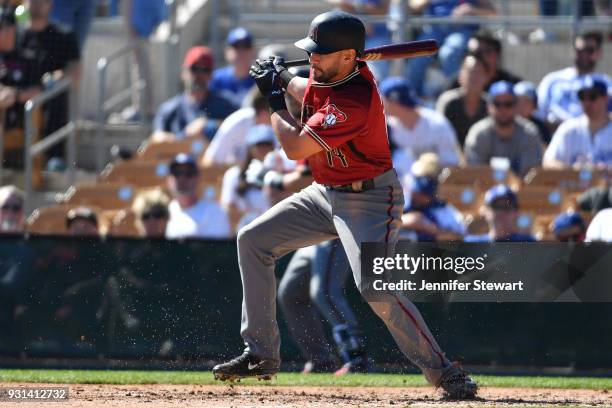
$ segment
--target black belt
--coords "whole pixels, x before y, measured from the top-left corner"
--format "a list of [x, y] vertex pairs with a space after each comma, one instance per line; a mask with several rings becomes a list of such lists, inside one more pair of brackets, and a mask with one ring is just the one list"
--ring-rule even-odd
[[361, 192], [375, 188], [374, 179], [365, 179], [367, 180], [362, 180], [354, 182], [349, 184], [339, 185], [326, 185], [327, 188], [337, 191], [344, 192], [348, 192], [357, 193]]

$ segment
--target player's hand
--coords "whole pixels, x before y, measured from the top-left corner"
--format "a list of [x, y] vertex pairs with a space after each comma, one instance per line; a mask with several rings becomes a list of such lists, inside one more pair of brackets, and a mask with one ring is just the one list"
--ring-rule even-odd
[[296, 75], [292, 74], [288, 69], [285, 64], [284, 57], [276, 56], [272, 58], [272, 63], [277, 73], [280, 77], [282, 81], [282, 86], [286, 90], [289, 83]]
[[257, 86], [262, 94], [267, 98], [271, 113], [281, 110], [286, 108], [284, 97], [284, 92], [282, 86], [282, 81], [273, 64], [273, 59], [267, 59], [263, 60], [259, 59], [251, 66], [249, 73], [251, 77], [255, 80]]

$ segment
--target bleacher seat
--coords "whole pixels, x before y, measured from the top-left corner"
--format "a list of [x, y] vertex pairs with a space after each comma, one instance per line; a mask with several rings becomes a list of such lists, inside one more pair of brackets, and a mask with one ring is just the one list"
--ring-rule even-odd
[[510, 171], [505, 171], [495, 170], [489, 166], [476, 166], [460, 167], [454, 166], [443, 169], [440, 175], [440, 184], [477, 186], [483, 191], [497, 184], [506, 184], [513, 188], [518, 188], [522, 182], [516, 175]]
[[94, 184], [84, 184], [70, 187], [66, 193], [63, 202], [72, 206], [84, 205], [85, 206], [95, 206], [105, 210], [126, 208], [130, 206], [136, 194], [136, 190], [133, 185], [125, 183], [98, 183]]
[[153, 143], [147, 141], [139, 148], [136, 157], [138, 160], [151, 161], [168, 161], [170, 160], [179, 153], [188, 153], [198, 158], [203, 154], [207, 145], [207, 142], [201, 139], [191, 140], [181, 140], [165, 142]]
[[[125, 237], [138, 237], [139, 235], [135, 225], [135, 215], [130, 209], [125, 209], [118, 211], [112, 211], [112, 217], [109, 224], [108, 233], [110, 236]], [[111, 212], [108, 213], [111, 215]]]
[[[30, 234], [43, 235], [67, 235], [66, 222], [66, 216], [69, 210], [78, 206], [67, 204], [60, 204], [47, 207], [39, 208], [33, 211], [26, 221], [26, 229]], [[100, 232], [105, 233], [108, 220], [100, 209], [96, 207], [89, 206], [95, 212], [98, 217]]]
[[166, 177], [169, 173], [168, 164], [165, 162], [129, 160], [108, 164], [101, 174], [99, 179], [101, 183], [126, 183], [131, 184], [137, 187], [152, 187], [165, 185]]
[[438, 190], [438, 197], [443, 200], [451, 204], [465, 215], [478, 213], [479, 208], [482, 203], [483, 198], [483, 194], [477, 186], [470, 185], [440, 184]]
[[597, 184], [601, 178], [601, 173], [598, 171], [594, 171], [587, 169], [578, 170], [574, 169], [555, 169], [533, 168], [528, 173], [524, 179], [525, 184], [529, 186], [537, 186], [553, 188], [557, 188], [569, 191], [583, 191]]
[[520, 209], [522, 211], [540, 215], [541, 214], [557, 214], [561, 212], [566, 193], [562, 190], [548, 187], [524, 186], [517, 192]]

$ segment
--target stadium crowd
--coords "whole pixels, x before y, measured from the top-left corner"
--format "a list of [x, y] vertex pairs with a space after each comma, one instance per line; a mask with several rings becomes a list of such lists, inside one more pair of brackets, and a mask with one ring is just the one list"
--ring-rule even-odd
[[[463, 167], [489, 166], [499, 182], [519, 181], [499, 197], [507, 201], [501, 208], [520, 209], [517, 191], [534, 172], [564, 169], [589, 172], [603, 184], [595, 187], [604, 197], [609, 184], [612, 161], [612, 123], [610, 119], [612, 80], [598, 65], [603, 53], [603, 34], [596, 32], [583, 32], [574, 39], [573, 65], [545, 75], [537, 86], [502, 67], [502, 42], [487, 30], [472, 26], [438, 26], [426, 28], [419, 38], [436, 38], [441, 44], [438, 60], [448, 79], [446, 89], [438, 89], [434, 99], [423, 74], [433, 58], [419, 58], [408, 61], [405, 76], [388, 77], [388, 67], [372, 63], [386, 107], [390, 143], [394, 161], [405, 188], [407, 218], [404, 235], [417, 240], [464, 239], [472, 232], [486, 233], [487, 209], [497, 209], [492, 199], [499, 186], [483, 185], [472, 199], [482, 206], [464, 213], [465, 194], [438, 194], [438, 183], [444, 191], [444, 168], [457, 172]], [[165, 237], [227, 238], [283, 196], [282, 172], [289, 173], [297, 167], [279, 151], [271, 130], [266, 104], [247, 72], [257, 52], [253, 35], [241, 26], [229, 31], [224, 51], [227, 65], [216, 63], [211, 48], [197, 44], [185, 54], [181, 71], [182, 92], [161, 104], [151, 121], [153, 132], [146, 145], [199, 141], [201, 149], [166, 158], [167, 180], [158, 186], [169, 199], [166, 210], [152, 213], [143, 210], [140, 195], [135, 201], [141, 210], [123, 208], [132, 214], [133, 230], [143, 232], [153, 219], [165, 219]], [[0, 96], [5, 133], [23, 124], [23, 103], [67, 74], [78, 80], [80, 49], [86, 42], [87, 24], [78, 12], [91, 17], [91, 9], [76, 11], [71, 23], [65, 1], [29, 0], [23, 3], [29, 19], [21, 22], [13, 7], [6, 4], [0, 16], [1, 45]], [[431, 16], [494, 15], [496, 11], [489, 1], [445, 3], [410, 1], [411, 9]], [[141, 5], [136, 1], [116, 9], [125, 12], [131, 35], [147, 38], [168, 12], [155, 9], [147, 27], [135, 17]], [[578, 200], [561, 202], [559, 217], [581, 217], [586, 226], [594, 213], [584, 202], [574, 187], [570, 195]], [[66, 123], [66, 97], [44, 108], [45, 135]], [[340, 2], [335, 6], [363, 15], [388, 13], [388, 1]], [[369, 33], [370, 46], [386, 38], [385, 24], [373, 24]], [[531, 233], [539, 208], [531, 208], [531, 220], [519, 216], [516, 228]], [[227, 168], [227, 172], [208, 188], [202, 188], [202, 174]], [[4, 165], [19, 164], [20, 150], [6, 149]], [[539, 238], [553, 238], [559, 226], [549, 219], [548, 230], [537, 231]], [[113, 234], [100, 213], [96, 223], [101, 233]], [[133, 105], [121, 114], [122, 120], [131, 120], [138, 107]], [[515, 239], [511, 232], [503, 236], [489, 230], [491, 240]], [[135, 65], [147, 65], [144, 55], [135, 55]], [[289, 101], [296, 116], [300, 116], [299, 101]], [[421, 158], [430, 161], [427, 174], [422, 174]], [[605, 212], [595, 220], [594, 232], [605, 218]], [[269, 57], [269, 46], [260, 51], [259, 58]], [[273, 48], [275, 54], [287, 53], [281, 45]], [[589, 233], [589, 239], [604, 239], [601, 234]], [[61, 148], [52, 150], [49, 156], [61, 156]], [[1, 213], [17, 213], [11, 205]]]

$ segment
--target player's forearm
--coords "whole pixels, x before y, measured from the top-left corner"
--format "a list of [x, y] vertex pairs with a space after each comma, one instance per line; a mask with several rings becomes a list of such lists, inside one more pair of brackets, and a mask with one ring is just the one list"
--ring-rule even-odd
[[296, 75], [289, 83], [286, 90], [293, 97], [298, 101], [302, 101], [304, 96], [305, 91], [307, 86], [308, 80], [307, 78], [297, 77]]
[[301, 129], [297, 123], [287, 110], [280, 110], [271, 114], [271, 123], [279, 142], [289, 158], [292, 159], [292, 156], [297, 149], [298, 141]]

